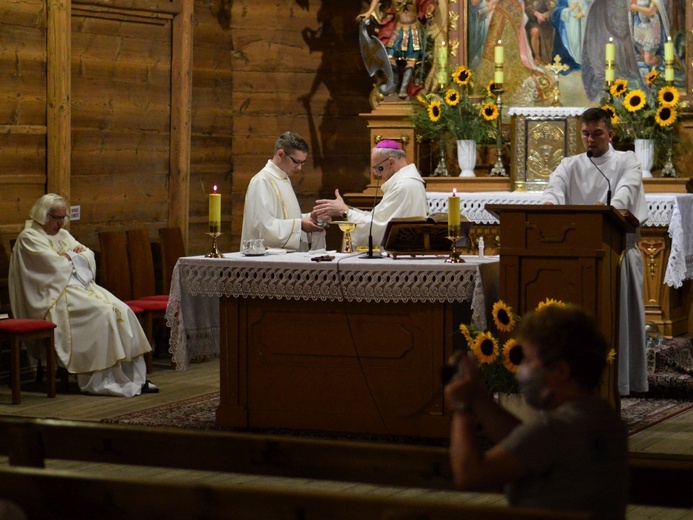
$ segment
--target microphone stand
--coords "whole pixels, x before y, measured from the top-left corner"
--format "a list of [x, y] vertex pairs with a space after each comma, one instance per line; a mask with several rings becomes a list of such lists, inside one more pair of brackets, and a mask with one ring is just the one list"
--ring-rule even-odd
[[374, 259], [380, 257], [380, 255], [377, 257], [373, 255], [373, 241], [372, 230], [374, 218], [374, 209], [376, 205], [377, 199], [377, 194], [381, 178], [381, 174], [378, 174], [374, 197], [371, 212], [371, 219], [369, 228], [368, 245], [368, 252], [364, 254], [359, 256], [359, 258], [366, 259]]
[[607, 197], [606, 205], [609, 206], [611, 205], [611, 186], [610, 181], [608, 178], [594, 162], [592, 159], [593, 154], [591, 150], [586, 152], [587, 157], [590, 161], [604, 178], [607, 182], [608, 186]]

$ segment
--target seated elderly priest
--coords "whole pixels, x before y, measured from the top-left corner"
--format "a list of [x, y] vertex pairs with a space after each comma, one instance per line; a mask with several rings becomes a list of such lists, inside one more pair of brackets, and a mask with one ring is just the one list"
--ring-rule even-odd
[[[19, 234], [10, 259], [9, 290], [12, 310], [16, 318], [46, 319], [55, 323], [55, 348], [59, 364], [77, 376], [78, 385], [84, 393], [128, 397], [146, 393], [158, 392], [158, 388], [146, 379], [146, 365], [142, 355], [152, 350], [137, 318], [129, 307], [109, 292], [93, 282], [96, 270], [93, 252], [78, 242], [64, 227], [68, 205], [62, 196], [50, 193], [41, 197], [31, 209], [23, 231]], [[43, 349], [31, 353], [38, 358], [43, 355]]]
[[425, 217], [428, 213], [425, 183], [414, 164], [407, 164], [406, 154], [398, 143], [392, 140], [382, 140], [371, 150], [371, 168], [383, 183], [380, 187], [383, 193], [381, 201], [369, 212], [347, 206], [337, 190], [335, 192], [335, 200], [325, 199], [317, 200], [313, 211], [319, 216], [340, 217], [351, 222], [362, 223], [351, 234], [354, 246], [368, 245], [371, 219], [373, 244], [381, 244], [388, 222], [393, 218], [416, 217]]

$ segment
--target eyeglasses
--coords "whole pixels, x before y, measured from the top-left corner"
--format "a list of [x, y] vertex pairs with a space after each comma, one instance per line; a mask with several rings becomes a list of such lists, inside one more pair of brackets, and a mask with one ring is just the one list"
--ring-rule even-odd
[[295, 165], [303, 167], [307, 162], [307, 160], [301, 161], [299, 161], [295, 159], [290, 155], [287, 153], [286, 155]]
[[382, 167], [381, 165], [389, 160], [389, 157], [372, 167], [372, 170], [377, 174], [382, 173], [384, 169], [383, 165]]
[[47, 216], [54, 220], [58, 221], [62, 221], [69, 220], [69, 218], [67, 215], [59, 216], [48, 213]]

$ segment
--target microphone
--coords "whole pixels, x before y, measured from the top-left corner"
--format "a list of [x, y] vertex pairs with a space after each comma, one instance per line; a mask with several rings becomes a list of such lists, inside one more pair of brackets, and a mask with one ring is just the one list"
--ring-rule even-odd
[[608, 178], [594, 162], [592, 159], [593, 153], [590, 149], [586, 153], [587, 157], [590, 161], [604, 178], [607, 181], [608, 185], [607, 198], [606, 205], [610, 207], [611, 197], [611, 187], [610, 182]]
[[373, 254], [373, 239], [372, 230], [374, 218], [374, 211], [377, 201], [377, 194], [381, 178], [381, 174], [378, 174], [374, 197], [371, 212], [371, 217], [369, 229], [368, 244], [368, 252], [360, 256], [360, 258], [364, 258], [371, 259], [376, 258]]

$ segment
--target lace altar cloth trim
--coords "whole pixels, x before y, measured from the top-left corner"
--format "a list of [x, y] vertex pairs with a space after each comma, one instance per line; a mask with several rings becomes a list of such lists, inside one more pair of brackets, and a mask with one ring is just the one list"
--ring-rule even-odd
[[[684, 280], [693, 278], [693, 236], [689, 237], [683, 230], [693, 228], [693, 194], [678, 195], [670, 194], [645, 194], [648, 210], [648, 219], [645, 223], [644, 227], [668, 227], [668, 233], [672, 241], [671, 251], [663, 283], [676, 288], [681, 287]], [[476, 193], [458, 193], [462, 213], [471, 221], [478, 224], [497, 224], [498, 220], [483, 208], [488, 204], [527, 204], [536, 205], [540, 203], [541, 193], [505, 192], [478, 192]], [[448, 193], [430, 192], [427, 196], [429, 212], [447, 212]]]
[[195, 329], [193, 316], [187, 316], [188, 328], [181, 304], [182, 292], [194, 296], [219, 297], [223, 296], [325, 301], [372, 302], [412, 302], [433, 303], [471, 301], [473, 324], [480, 329], [487, 328], [484, 288], [477, 264], [498, 261], [492, 256], [485, 261], [471, 260], [466, 264], [446, 264], [439, 258], [432, 261], [409, 259], [385, 259], [366, 264], [354, 257], [336, 254], [340, 261], [315, 263], [309, 260], [314, 254], [293, 253], [289, 255], [266, 256], [261, 259], [248, 259], [237, 253], [230, 253], [225, 260], [206, 259], [199, 257], [180, 259], [174, 270], [166, 317], [167, 324], [171, 331], [169, 349], [178, 370], [187, 370], [191, 358], [204, 355], [215, 356], [219, 354], [219, 325]]
[[586, 107], [510, 107], [508, 114], [509, 116], [520, 115], [528, 117], [540, 117], [544, 118], [553, 117], [557, 117], [580, 116], [586, 109]]

